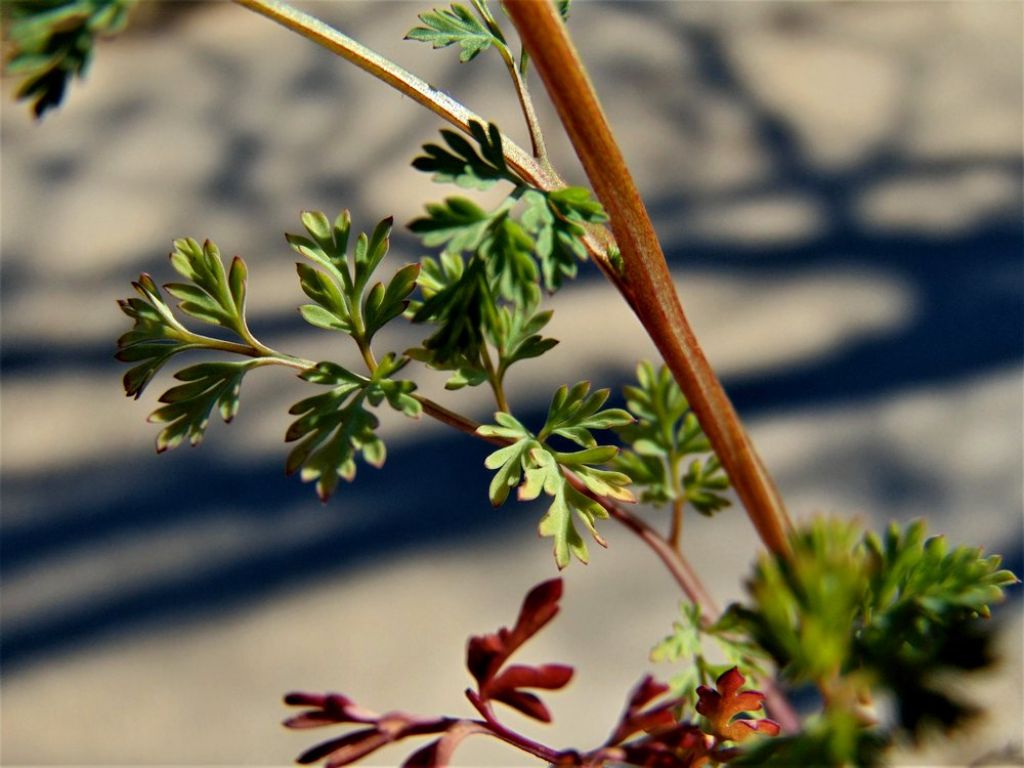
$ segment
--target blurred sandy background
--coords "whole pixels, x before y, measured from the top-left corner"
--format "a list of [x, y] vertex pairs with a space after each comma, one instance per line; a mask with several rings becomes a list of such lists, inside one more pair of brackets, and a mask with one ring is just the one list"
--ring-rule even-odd
[[[260, 372], [248, 378], [235, 424], [213, 424], [201, 449], [154, 455], [155, 427], [145, 422], [165, 379], [137, 403], [122, 397], [112, 343], [128, 324], [114, 304], [141, 270], [171, 280], [166, 254], [176, 236], [209, 237], [250, 262], [254, 330], [274, 345], [308, 356], [354, 361], [354, 351], [301, 323], [294, 308], [302, 299], [282, 232], [297, 230], [300, 209], [351, 210], [360, 229], [389, 214], [407, 223], [427, 200], [451, 194], [407, 167], [421, 143], [435, 139], [439, 121], [330, 54], [233, 4], [146, 6], [139, 27], [100, 49], [87, 83], [73, 85], [67, 106], [35, 126], [5, 80], [2, 123], [2, 482], [3, 651], [2, 756], [5, 765], [284, 765], [321, 734], [284, 732], [280, 696], [292, 689], [342, 690], [370, 708], [465, 714], [464, 638], [512, 621], [525, 590], [554, 573], [549, 544], [535, 538], [538, 507], [488, 507], [483, 446], [434, 424], [387, 419], [388, 464], [379, 472], [367, 468], [327, 506], [282, 470], [287, 406], [307, 392], [287, 372]], [[685, 306], [797, 517], [832, 511], [882, 523], [925, 515], [933, 530], [1004, 553], [1017, 574], [1022, 571], [1022, 16], [1020, 2], [864, 3], [579, 3], [570, 23], [663, 238]], [[563, 614], [524, 654], [529, 660], [573, 663], [578, 674], [569, 691], [547, 697], [555, 714], [554, 744], [586, 746], [604, 739], [630, 686], [647, 670], [646, 652], [671, 626], [679, 596], [657, 562], [624, 532], [604, 524], [611, 548], [568, 570]], [[511, 391], [514, 406], [536, 419], [556, 385], [584, 377], [618, 389], [652, 346], [594, 269], [581, 278], [554, 298], [553, 334], [564, 341], [543, 363], [522, 366]], [[307, 7], [456, 96], [525, 141], [497, 56], [460, 66], [454, 53], [400, 40], [425, 3], [320, 2]], [[997, 615], [1006, 661], [976, 689], [1002, 711], [957, 742], [899, 758], [901, 764], [1013, 763], [1022, 721], [1020, 594]], [[756, 543], [742, 513], [733, 509], [712, 522], [690, 518], [685, 548], [721, 600], [736, 598]], [[521, 765], [519, 755], [481, 740], [460, 753], [463, 765]], [[439, 391], [441, 377], [421, 376], [423, 389], [483, 419], [490, 409], [484, 392], [456, 398]], [[582, 180], [540, 94], [557, 168]], [[394, 239], [393, 265], [420, 257], [417, 242], [403, 232]], [[401, 332], [381, 340], [401, 350], [414, 340]], [[393, 765], [408, 751], [402, 746], [373, 762]]]

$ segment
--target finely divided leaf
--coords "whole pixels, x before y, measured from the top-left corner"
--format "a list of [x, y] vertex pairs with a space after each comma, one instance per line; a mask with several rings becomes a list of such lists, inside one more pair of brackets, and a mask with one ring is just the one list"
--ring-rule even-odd
[[516, 304], [514, 310], [504, 306], [499, 310], [498, 320], [489, 337], [499, 352], [499, 370], [503, 373], [516, 362], [540, 356], [558, 344], [556, 339], [544, 337], [539, 333], [550, 320], [552, 316], [552, 311], [534, 312], [535, 304]]
[[[539, 526], [540, 535], [554, 538], [554, 557], [559, 568], [566, 568], [572, 556], [587, 563], [588, 549], [576, 526], [576, 521], [581, 522], [599, 544], [606, 545], [594, 526], [597, 519], [608, 517], [608, 512], [601, 504], [578, 490], [567, 479], [565, 472], [570, 470], [594, 495], [624, 501], [635, 501], [627, 487], [631, 479], [623, 473], [600, 467], [613, 459], [618, 449], [613, 446], [599, 446], [589, 430], [625, 424], [631, 417], [623, 411], [599, 409], [609, 394], [605, 389], [589, 394], [589, 383], [581, 382], [570, 389], [564, 386], [555, 393], [544, 429], [536, 438], [509, 414], [496, 413], [498, 424], [480, 427], [477, 433], [514, 441], [489, 455], [485, 463], [488, 468], [498, 470], [490, 485], [492, 503], [497, 506], [504, 502], [511, 488], [519, 485], [518, 499], [522, 501], [536, 500], [543, 492], [553, 499]], [[560, 452], [544, 443], [554, 433], [585, 446], [583, 451]]]
[[124, 374], [123, 383], [126, 395], [138, 398], [155, 375], [172, 356], [183, 351], [202, 347], [173, 315], [156, 284], [148, 274], [143, 273], [137, 282], [131, 283], [141, 298], [128, 298], [117, 302], [122, 311], [134, 321], [132, 329], [118, 338], [116, 358], [123, 362], [140, 363]]
[[586, 250], [581, 239], [586, 232], [582, 224], [606, 222], [608, 218], [600, 205], [585, 188], [570, 187], [548, 193], [531, 188], [521, 196], [527, 207], [522, 217], [523, 226], [536, 238], [536, 252], [541, 265], [541, 270], [546, 290], [556, 291], [565, 278], [574, 278], [577, 272], [577, 259], [586, 259]]
[[465, 197], [447, 198], [442, 204], [426, 204], [427, 216], [416, 219], [409, 223], [408, 228], [413, 232], [421, 236], [424, 246], [431, 247], [445, 246], [445, 251], [453, 254], [468, 251], [475, 251], [483, 241], [491, 222], [490, 214]]
[[165, 286], [165, 290], [179, 300], [179, 308], [191, 317], [231, 330], [242, 338], [246, 335], [244, 315], [245, 309], [245, 288], [247, 269], [244, 262], [237, 256], [232, 261], [229, 272], [225, 272], [219, 249], [213, 242], [207, 240], [201, 245], [193, 238], [175, 240], [175, 251], [169, 256], [174, 269], [191, 283], [170, 283]]
[[[497, 310], [483, 263], [475, 259], [463, 270], [447, 273], [445, 277], [454, 279], [429, 296], [416, 308], [412, 317], [413, 322], [429, 322], [439, 327], [421, 346], [432, 354], [431, 363], [441, 368], [462, 360], [475, 360], [479, 355], [479, 350], [484, 341], [484, 330], [494, 324]], [[436, 281], [440, 273], [431, 268], [430, 260], [424, 260], [421, 286]]]
[[355, 457], [361, 452], [365, 461], [379, 468], [387, 457], [383, 442], [374, 434], [379, 422], [363, 405], [368, 381], [333, 363], [321, 363], [300, 376], [310, 382], [335, 385], [329, 392], [304, 399], [290, 408], [288, 413], [298, 416], [286, 433], [285, 442], [300, 441], [287, 457], [286, 472], [291, 474], [301, 469], [301, 476], [304, 482], [316, 481], [316, 490], [322, 501], [326, 501], [336, 488], [340, 476], [351, 482], [356, 474]]
[[656, 370], [650, 362], [643, 362], [637, 366], [637, 386], [623, 387], [628, 411], [636, 418], [635, 422], [617, 430], [628, 447], [615, 459], [615, 468], [629, 475], [641, 491], [641, 500], [657, 505], [676, 500], [681, 496], [699, 512], [709, 516], [732, 503], [722, 494], [729, 487], [728, 479], [714, 455], [693, 459], [683, 473], [683, 460], [686, 456], [710, 453], [710, 444], [669, 370], [663, 365]]
[[435, 49], [449, 46], [457, 43], [461, 47], [460, 62], [467, 62], [492, 45], [504, 45], [504, 40], [484, 24], [466, 7], [455, 2], [450, 9], [437, 9], [419, 15], [419, 19], [425, 25], [411, 29], [405, 39], [431, 43]]
[[302, 290], [315, 304], [304, 305], [299, 309], [305, 320], [318, 328], [342, 331], [366, 346], [379, 329], [406, 310], [420, 270], [419, 265], [408, 265], [398, 270], [388, 283], [377, 282], [367, 291], [370, 279], [388, 251], [393, 219], [387, 218], [378, 223], [371, 235], [359, 234], [351, 256], [348, 252], [351, 223], [348, 211], [342, 211], [332, 224], [322, 212], [303, 212], [302, 221], [308, 236], [289, 234], [285, 237], [296, 252], [314, 262], [317, 268], [301, 263], [296, 264]]
[[301, 469], [301, 477], [305, 482], [316, 481], [317, 494], [324, 502], [335, 491], [340, 477], [351, 482], [356, 474], [355, 459], [359, 453], [369, 465], [380, 468], [386, 459], [385, 445], [375, 432], [379, 424], [377, 417], [365, 408], [367, 403], [376, 406], [383, 402], [413, 418], [419, 418], [423, 407], [411, 394], [415, 387], [412, 382], [390, 379], [390, 375], [401, 369], [407, 361], [389, 355], [380, 362], [372, 380], [356, 374], [334, 363], [322, 362], [302, 373], [301, 378], [312, 383], [332, 386], [329, 392], [307, 398], [292, 406], [288, 413], [299, 417], [290, 426], [285, 437], [286, 442], [300, 441], [287, 457], [286, 472], [291, 474]]
[[479, 153], [462, 135], [450, 130], [442, 130], [441, 134], [448, 147], [427, 143], [423, 148], [425, 154], [413, 159], [413, 168], [433, 174], [434, 181], [451, 182], [465, 188], [488, 189], [501, 179], [518, 184], [518, 179], [507, 165], [503, 154], [501, 133], [495, 124], [485, 126], [475, 121], [470, 123], [470, 134], [480, 147]]
[[606, 518], [608, 514], [601, 505], [581, 494], [564, 481], [554, 496], [554, 500], [539, 524], [538, 531], [543, 537], [552, 537], [554, 541], [553, 550], [556, 563], [559, 569], [565, 568], [569, 563], [572, 555], [585, 564], [590, 560], [586, 544], [577, 530], [573, 521], [574, 513], [602, 546], [607, 546], [596, 530], [594, 521], [600, 517]]
[[609, 429], [629, 425], [633, 420], [629, 413], [621, 409], [599, 410], [609, 396], [609, 390], [601, 389], [590, 393], [590, 382], [580, 381], [570, 389], [565, 384], [557, 390], [552, 400], [546, 422], [540, 434], [543, 439], [552, 434], [561, 436], [586, 448], [597, 446], [590, 429]]
[[175, 374], [175, 378], [186, 383], [171, 388], [161, 396], [160, 402], [167, 404], [151, 413], [149, 421], [167, 424], [157, 437], [157, 450], [162, 452], [176, 447], [187, 437], [193, 447], [200, 443], [207, 427], [211, 411], [216, 406], [224, 422], [230, 422], [237, 412], [241, 382], [245, 374], [253, 365], [253, 361], [205, 363], [185, 368]]

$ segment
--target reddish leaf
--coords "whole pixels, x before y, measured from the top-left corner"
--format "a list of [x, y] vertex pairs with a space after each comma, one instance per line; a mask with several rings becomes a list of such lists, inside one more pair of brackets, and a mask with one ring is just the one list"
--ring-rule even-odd
[[319, 744], [303, 753], [297, 758], [297, 762], [304, 764], [310, 764], [327, 757], [331, 758], [326, 765], [331, 766], [345, 765], [361, 757], [371, 753], [385, 744], [390, 740], [388, 736], [380, 732], [374, 727], [348, 733], [342, 736]]
[[467, 666], [478, 684], [478, 689], [482, 691], [512, 653], [550, 621], [559, 612], [558, 602], [562, 594], [562, 579], [552, 579], [533, 588], [525, 598], [516, 623], [512, 630], [502, 627], [497, 633], [472, 637], [467, 646]]
[[548, 664], [535, 667], [522, 665], [512, 665], [490, 680], [482, 692], [485, 697], [496, 698], [498, 693], [507, 690], [522, 688], [536, 688], [548, 690], [557, 690], [567, 685], [573, 676], [574, 670], [571, 666], [556, 664]]
[[716, 681], [716, 691], [704, 686], [699, 686], [697, 690], [698, 696], [697, 711], [708, 719], [712, 733], [718, 738], [741, 742], [755, 733], [774, 736], [778, 734], [780, 727], [776, 722], [769, 719], [749, 720], [732, 720], [741, 713], [753, 713], [762, 709], [765, 697], [759, 690], [741, 690], [746, 680], [735, 666], [722, 674]]
[[380, 715], [360, 707], [347, 697], [337, 694], [292, 693], [285, 697], [286, 704], [314, 707], [284, 722], [287, 727], [301, 729], [333, 724], [361, 723], [370, 727], [350, 732], [312, 747], [297, 758], [298, 763], [309, 764], [325, 759], [325, 768], [335, 768], [352, 763], [386, 745], [413, 736], [443, 733], [462, 721], [446, 718], [425, 718], [397, 712]]
[[643, 707], [666, 692], [669, 686], [654, 681], [649, 675], [644, 677], [631, 693], [624, 711], [616, 728], [606, 743], [607, 745], [620, 744], [636, 732], [650, 732], [670, 727], [677, 723], [672, 711], [680, 703], [675, 699], [643, 712]]
[[456, 748], [464, 738], [475, 733], [489, 733], [488, 729], [479, 723], [466, 720], [461, 720], [453, 723], [442, 737], [432, 742], [409, 756], [402, 764], [402, 768], [446, 768], [449, 764]]
[[340, 694], [314, 694], [297, 692], [286, 695], [284, 700], [287, 705], [296, 706], [307, 706], [315, 708], [284, 722], [288, 728], [307, 728], [338, 723], [372, 723], [377, 721], [381, 715], [358, 706], [350, 699]]
[[517, 690], [507, 690], [493, 697], [492, 700], [501, 702], [511, 707], [526, 716], [545, 723], [550, 723], [552, 718], [549, 711], [537, 695], [528, 692]]
[[705, 734], [694, 724], [683, 722], [631, 742], [620, 745], [608, 745], [587, 756], [586, 765], [625, 764], [647, 768], [701, 768], [709, 763], [713, 756], [711, 751], [712, 737]]

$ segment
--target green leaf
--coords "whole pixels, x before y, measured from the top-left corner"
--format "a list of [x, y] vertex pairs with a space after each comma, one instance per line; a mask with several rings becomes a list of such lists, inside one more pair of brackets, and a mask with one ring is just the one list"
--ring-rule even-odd
[[[652, 649], [650, 655], [651, 661], [662, 663], [679, 663], [683, 668], [669, 680], [671, 691], [678, 696], [686, 696], [694, 707], [698, 701], [697, 686], [710, 684], [728, 669], [735, 667], [748, 679], [762, 679], [768, 674], [766, 669], [767, 653], [754, 642], [739, 623], [728, 612], [714, 624], [707, 624], [702, 618], [700, 604], [683, 602], [680, 606], [681, 620], [673, 623], [672, 632]], [[726, 662], [716, 663], [709, 661], [705, 643], [709, 638]]]
[[[412, 319], [414, 323], [428, 322], [437, 326], [437, 330], [421, 345], [432, 354], [431, 363], [440, 367], [478, 359], [486, 330], [496, 322], [497, 308], [486, 274], [486, 269], [482, 262], [474, 259], [463, 271], [460, 260], [446, 262], [459, 264], [459, 268], [439, 270], [430, 259], [424, 259], [420, 282], [426, 298], [415, 310]], [[449, 280], [435, 293], [431, 293], [432, 286], [441, 284], [440, 280]]]
[[285, 437], [286, 442], [298, 442], [286, 460], [286, 473], [292, 474], [301, 469], [300, 478], [306, 482], [316, 481], [316, 490], [321, 500], [326, 501], [335, 491], [340, 477], [352, 482], [356, 474], [356, 457], [361, 454], [364, 461], [376, 468], [382, 466], [386, 458], [385, 444], [375, 433], [380, 421], [365, 405], [378, 405], [385, 401], [393, 408], [413, 418], [419, 418], [423, 406], [410, 394], [416, 389], [413, 382], [389, 378], [408, 362], [388, 354], [379, 364], [372, 378], [362, 377], [333, 362], [322, 362], [302, 373], [301, 378], [312, 383], [333, 387], [327, 392], [307, 398], [293, 405], [289, 413], [298, 417], [289, 427]]
[[436, 49], [458, 44], [462, 50], [459, 57], [461, 62], [468, 62], [492, 45], [505, 46], [505, 40], [486, 26], [465, 6], [455, 3], [448, 9], [438, 9], [418, 15], [424, 26], [416, 27], [409, 31], [405, 38], [430, 43]]
[[717, 458], [713, 454], [705, 462], [697, 458], [691, 462], [683, 479], [684, 495], [688, 502], [700, 513], [709, 516], [731, 504], [730, 500], [718, 492], [728, 490], [729, 481]]
[[402, 315], [410, 303], [409, 297], [415, 288], [421, 267], [417, 264], [408, 264], [397, 271], [385, 288], [382, 283], [376, 283], [364, 298], [363, 307], [364, 333], [368, 342], [376, 332], [391, 320]]
[[502, 307], [499, 312], [497, 322], [491, 331], [490, 339], [498, 351], [499, 359], [499, 369], [502, 374], [516, 362], [540, 356], [558, 344], [558, 340], [543, 337], [539, 332], [547, 325], [553, 315], [552, 311], [535, 312], [535, 303], [517, 304], [514, 308]]
[[422, 403], [411, 395], [417, 387], [413, 381], [392, 379], [393, 375], [406, 366], [410, 359], [406, 357], [398, 357], [393, 353], [388, 353], [378, 364], [367, 389], [367, 400], [375, 406], [386, 400], [392, 408], [411, 418], [418, 419], [422, 413]]
[[451, 182], [462, 187], [486, 190], [502, 179], [518, 185], [519, 179], [508, 167], [504, 158], [501, 133], [495, 124], [485, 125], [473, 120], [469, 125], [471, 135], [480, 147], [479, 153], [462, 135], [450, 130], [442, 130], [441, 134], [448, 147], [432, 144], [423, 145], [424, 154], [413, 160], [413, 168], [433, 174], [433, 180], [441, 182]]
[[408, 226], [411, 231], [420, 235], [424, 245], [431, 248], [442, 246], [450, 253], [473, 252], [481, 245], [491, 224], [491, 215], [466, 198], [462, 197], [447, 198], [442, 204], [428, 204], [426, 208], [428, 216], [413, 220]]
[[595, 522], [597, 518], [607, 518], [608, 514], [602, 506], [575, 490], [571, 485], [563, 481], [554, 496], [554, 500], [539, 525], [538, 530], [541, 536], [554, 538], [553, 552], [558, 569], [566, 568], [572, 555], [585, 564], [589, 561], [589, 553], [586, 545], [575, 526], [573, 518], [580, 520], [602, 547], [607, 544], [596, 531]]
[[225, 272], [219, 248], [208, 239], [201, 245], [192, 238], [175, 240], [175, 249], [170, 256], [171, 263], [175, 270], [191, 283], [170, 283], [165, 286], [165, 290], [179, 300], [179, 310], [197, 319], [232, 331], [244, 340], [247, 334], [245, 320], [245, 287], [247, 268], [239, 257], [233, 258], [229, 273]]
[[313, 262], [315, 267], [302, 263], [296, 264], [302, 290], [316, 304], [299, 307], [303, 318], [315, 327], [347, 333], [365, 347], [382, 327], [406, 310], [420, 270], [419, 265], [408, 265], [399, 269], [387, 284], [377, 282], [367, 291], [372, 276], [388, 252], [393, 221], [389, 217], [378, 223], [371, 235], [359, 234], [352, 253], [348, 253], [351, 224], [349, 211], [342, 211], [332, 224], [322, 212], [308, 211], [303, 213], [301, 219], [308, 236], [289, 234], [285, 237], [296, 252]]
[[316, 481], [316, 490], [322, 501], [326, 501], [336, 488], [339, 476], [351, 482], [356, 474], [355, 455], [366, 447], [370, 448], [363, 458], [372, 465], [380, 467], [385, 455], [383, 445], [374, 433], [379, 421], [363, 407], [367, 381], [334, 364], [320, 362], [316, 367], [302, 374], [302, 378], [315, 383], [335, 385], [329, 392], [304, 399], [290, 408], [289, 413], [299, 416], [290, 426], [285, 437], [286, 442], [301, 441], [290, 453], [286, 462], [286, 473], [292, 474], [300, 469], [303, 482]]
[[534, 258], [535, 242], [526, 232], [520, 223], [511, 218], [503, 207], [491, 217], [485, 236], [478, 246], [479, 255], [487, 262], [489, 278], [496, 284], [498, 293], [504, 298], [518, 305], [537, 305], [541, 295], [538, 286], [539, 274]]
[[754, 606], [731, 608], [732, 616], [772, 655], [786, 677], [833, 688], [844, 685], [859, 697], [869, 687], [880, 689], [895, 702], [899, 729], [914, 739], [932, 725], [948, 730], [969, 716], [973, 708], [940, 682], [950, 670], [963, 672], [984, 667], [991, 661], [988, 646], [989, 635], [979, 620], [988, 615], [990, 605], [1003, 599], [1005, 588], [1018, 580], [1013, 574], [999, 568], [999, 557], [984, 556], [978, 548], [958, 547], [950, 551], [941, 538], [926, 539], [923, 523], [912, 523], [904, 530], [891, 525], [883, 539], [871, 534], [861, 537], [856, 525], [836, 520], [818, 520], [790, 536], [791, 552], [785, 556], [763, 556], [748, 586]]
[[536, 239], [536, 253], [539, 260], [545, 288], [550, 291], [557, 290], [565, 278], [574, 278], [577, 273], [577, 260], [586, 260], [586, 250], [581, 238], [586, 234], [583, 224], [607, 222], [607, 217], [600, 205], [585, 188], [569, 187], [550, 192], [531, 189], [523, 193], [521, 198], [526, 204], [527, 208], [522, 217], [523, 226]]
[[161, 452], [175, 448], [187, 437], [193, 447], [201, 442], [208, 424], [211, 411], [216, 406], [224, 422], [230, 422], [237, 412], [241, 382], [246, 372], [254, 365], [255, 361], [206, 363], [190, 366], [176, 373], [175, 378], [186, 383], [171, 388], [161, 396], [160, 402], [167, 404], [153, 412], [148, 419], [153, 422], [166, 424], [157, 438], [157, 450]]
[[117, 34], [125, 26], [128, 10], [135, 0], [8, 0], [4, 4], [5, 40], [10, 45], [11, 53], [5, 66], [6, 73], [24, 76], [16, 94], [19, 99], [31, 100], [34, 115], [39, 119], [50, 109], [59, 106], [71, 80], [86, 74], [97, 38]]
[[[617, 430], [628, 447], [615, 460], [615, 468], [629, 475], [641, 491], [641, 500], [659, 505], [682, 498], [689, 502], [698, 512], [709, 516], [731, 504], [724, 494], [730, 484], [715, 455], [701, 456], [710, 452], [711, 446], [673, 377], [664, 364], [657, 369], [649, 362], [641, 362], [636, 369], [637, 385], [623, 387], [627, 409], [636, 418], [636, 422]], [[691, 461], [684, 472], [683, 459], [688, 456], [698, 456]]]
[[303, 305], [300, 309], [303, 318], [314, 326], [330, 330], [337, 330], [350, 335], [354, 328], [349, 307], [343, 295], [341, 286], [327, 273], [313, 268], [303, 263], [297, 263], [296, 268], [299, 276], [300, 286], [304, 293], [316, 303], [315, 305]]
[[[612, 460], [618, 450], [613, 446], [598, 446], [588, 429], [621, 423], [629, 414], [598, 410], [607, 396], [607, 390], [588, 395], [590, 385], [583, 381], [570, 390], [564, 386], [555, 393], [545, 429], [536, 437], [511, 415], [501, 412], [495, 413], [496, 425], [483, 425], [476, 431], [483, 436], [512, 441], [488, 456], [484, 465], [497, 471], [490, 486], [491, 501], [496, 506], [502, 504], [513, 487], [519, 486], [518, 498], [522, 501], [531, 501], [543, 493], [554, 499], [540, 523], [540, 535], [554, 537], [554, 557], [559, 568], [565, 568], [572, 556], [586, 563], [588, 555], [587, 547], [575, 526], [575, 521], [581, 522], [599, 544], [606, 546], [595, 526], [596, 519], [609, 516], [601, 504], [576, 489], [564, 474], [565, 469], [573, 472], [594, 495], [624, 501], [634, 501], [627, 487], [631, 479], [625, 474], [599, 466]], [[572, 435], [579, 440], [584, 434], [590, 441], [581, 452], [559, 452], [543, 442], [551, 434]]]
[[609, 390], [603, 389], [590, 393], [590, 382], [580, 381], [570, 389], [565, 384], [557, 390], [552, 400], [545, 424], [540, 434], [541, 440], [550, 435], [560, 435], [588, 449], [597, 445], [591, 433], [591, 429], [608, 429], [625, 426], [634, 420], [628, 413], [621, 409], [599, 410], [609, 396]]
[[170, 358], [178, 353], [203, 346], [173, 315], [156, 284], [148, 274], [143, 273], [137, 282], [131, 283], [141, 298], [130, 298], [117, 302], [122, 311], [134, 321], [132, 329], [120, 336], [117, 342], [116, 358], [124, 362], [140, 362], [125, 374], [123, 383], [126, 395], [138, 398], [155, 375]]

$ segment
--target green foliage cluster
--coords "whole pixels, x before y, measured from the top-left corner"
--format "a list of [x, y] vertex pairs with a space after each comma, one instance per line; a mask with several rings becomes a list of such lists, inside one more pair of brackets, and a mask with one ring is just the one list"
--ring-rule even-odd
[[[771, 655], [785, 680], [818, 686], [827, 700], [826, 712], [805, 734], [758, 748], [778, 761], [804, 755], [831, 755], [823, 764], [875, 765], [879, 746], [895, 738], [919, 739], [929, 728], [947, 730], [962, 723], [973, 711], [943, 680], [946, 672], [968, 672], [990, 664], [989, 635], [976, 620], [989, 615], [991, 605], [1003, 600], [1005, 588], [1019, 581], [1010, 571], [999, 569], [1000, 558], [973, 547], [950, 548], [942, 536], [927, 538], [925, 524], [917, 520], [905, 528], [892, 523], [883, 536], [862, 532], [856, 523], [834, 519], [818, 519], [791, 536], [792, 552], [787, 556], [763, 556], [748, 584], [752, 605], [731, 607], [730, 621], [745, 628], [753, 640]], [[872, 729], [856, 704], [878, 694], [895, 701], [896, 721]]]
[[[573, 521], [576, 516], [599, 544], [606, 544], [595, 528], [596, 519], [608, 517], [608, 511], [592, 497], [574, 485], [567, 473], [578, 479], [593, 496], [631, 502], [635, 499], [627, 487], [630, 479], [625, 474], [601, 467], [613, 459], [618, 450], [615, 446], [598, 444], [590, 430], [609, 429], [631, 423], [632, 417], [622, 409], [600, 409], [610, 395], [608, 389], [591, 392], [589, 382], [580, 382], [571, 388], [563, 386], [554, 394], [543, 428], [535, 435], [508, 413], [495, 413], [497, 424], [481, 426], [477, 431], [480, 435], [508, 440], [510, 444], [492, 453], [485, 462], [488, 468], [497, 470], [490, 486], [490, 500], [495, 507], [504, 503], [511, 489], [519, 485], [518, 497], [523, 501], [535, 500], [542, 492], [553, 499], [538, 529], [542, 536], [553, 538], [555, 559], [559, 569], [567, 566], [572, 555], [587, 563], [588, 550]], [[550, 445], [549, 439], [556, 436], [582, 447], [577, 451], [560, 451]]]
[[[621, 451], [616, 460], [616, 468], [629, 475], [635, 485], [642, 489], [641, 499], [657, 506], [667, 503], [689, 503], [700, 513], [709, 516], [728, 506], [731, 502], [724, 494], [729, 482], [686, 399], [666, 366], [662, 365], [656, 371], [650, 362], [641, 362], [636, 371], [638, 385], [624, 387], [624, 393], [628, 409], [636, 418], [635, 422], [619, 429], [620, 436], [630, 449]], [[683, 462], [688, 457], [694, 457], [683, 471]]]
[[[139, 296], [119, 301], [122, 311], [134, 321], [132, 328], [118, 339], [117, 359], [135, 364], [124, 376], [123, 383], [126, 394], [138, 398], [156, 375], [171, 358], [183, 352], [214, 349], [226, 349], [251, 354], [261, 347], [249, 330], [245, 316], [247, 268], [241, 258], [234, 258], [226, 271], [218, 247], [209, 240], [201, 244], [191, 238], [175, 241], [175, 250], [170, 256], [172, 266], [187, 282], [168, 283], [163, 289], [178, 301], [178, 308], [182, 313], [202, 322], [226, 330], [238, 338], [240, 342], [230, 342], [193, 332], [177, 319], [152, 278], [145, 273], [133, 284]], [[185, 368], [175, 373], [175, 378], [185, 383], [168, 390], [159, 400], [166, 404], [151, 415], [150, 421], [166, 424], [156, 441], [160, 452], [177, 446], [187, 438], [194, 447], [202, 441], [212, 409], [216, 406], [226, 423], [237, 414], [241, 380], [247, 372], [261, 363], [255, 358], [244, 362], [204, 363]]]
[[681, 619], [673, 623], [672, 632], [651, 649], [650, 657], [653, 662], [681, 664], [681, 669], [668, 680], [672, 695], [686, 698], [693, 707], [698, 701], [697, 687], [711, 685], [718, 677], [731, 668], [736, 668], [745, 678], [762, 679], [768, 674], [769, 654], [752, 640], [730, 613], [713, 622], [704, 619], [701, 606], [696, 603], [683, 603], [680, 607]]
[[500, 133], [496, 126], [473, 123], [470, 132], [479, 144], [479, 151], [453, 131], [441, 131], [446, 145], [428, 144], [413, 164], [419, 170], [433, 174], [433, 179], [469, 188], [488, 189], [501, 180], [513, 184], [509, 195], [490, 212], [464, 197], [452, 197], [426, 207], [426, 214], [408, 224], [427, 248], [442, 248], [440, 258], [424, 257], [419, 282], [424, 300], [412, 305], [410, 315], [413, 322], [432, 324], [437, 330], [409, 355], [433, 368], [454, 372], [447, 385], [452, 389], [488, 382], [500, 392], [508, 366], [519, 360], [540, 355], [556, 342], [536, 336], [551, 315], [537, 312], [543, 289], [554, 293], [566, 278], [576, 277], [577, 261], [587, 257], [582, 240], [586, 226], [607, 220], [602, 208], [586, 189], [571, 187], [553, 191], [538, 190], [516, 176], [505, 162]]
[[84, 76], [91, 61], [95, 41], [98, 37], [114, 35], [122, 30], [126, 23], [129, 8], [136, 0], [6, 0], [2, 9], [6, 40], [12, 48], [12, 53], [5, 66], [7, 72], [24, 78], [17, 92], [17, 98], [31, 101], [34, 115], [41, 118], [49, 109], [60, 106], [71, 78]]

